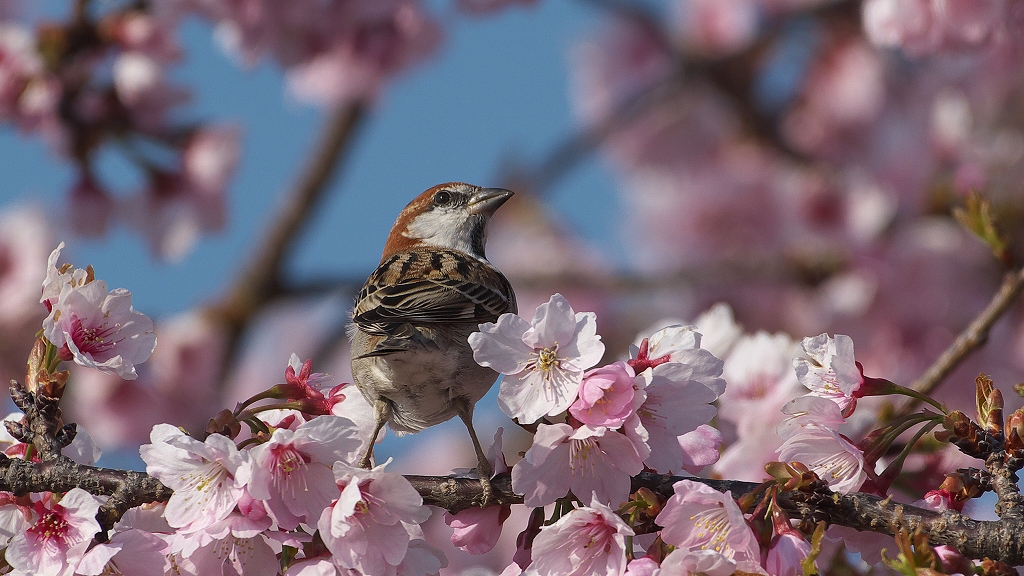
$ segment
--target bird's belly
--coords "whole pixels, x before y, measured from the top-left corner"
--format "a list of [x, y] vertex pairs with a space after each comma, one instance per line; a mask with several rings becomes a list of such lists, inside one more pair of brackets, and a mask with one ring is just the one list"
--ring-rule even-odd
[[492, 370], [478, 365], [470, 358], [468, 362], [452, 351], [426, 350], [394, 353], [381, 357], [362, 358], [353, 361], [353, 375], [359, 388], [371, 403], [380, 396], [392, 404], [393, 413], [389, 425], [397, 432], [415, 432], [448, 420], [457, 414], [453, 399], [461, 397], [473, 404], [484, 396], [497, 379], [498, 374]]

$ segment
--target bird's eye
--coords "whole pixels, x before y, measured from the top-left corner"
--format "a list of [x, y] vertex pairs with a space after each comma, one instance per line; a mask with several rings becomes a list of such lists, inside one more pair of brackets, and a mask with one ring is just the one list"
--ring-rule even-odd
[[435, 205], [439, 206], [443, 206], [449, 204], [452, 199], [451, 193], [445, 190], [442, 190], [437, 192], [434, 196], [433, 200]]

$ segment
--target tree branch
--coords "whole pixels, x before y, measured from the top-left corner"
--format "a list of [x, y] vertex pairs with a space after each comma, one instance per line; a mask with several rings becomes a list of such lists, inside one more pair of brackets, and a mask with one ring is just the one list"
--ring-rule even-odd
[[[1024, 268], [1006, 273], [1002, 284], [989, 303], [967, 327], [959, 334], [955, 340], [918, 379], [913, 382], [911, 387], [924, 394], [929, 394], [955, 369], [972, 353], [983, 345], [987, 340], [992, 326], [1009, 308], [1024, 288]], [[897, 409], [893, 417], [897, 418], [912, 413], [919, 404], [919, 400], [910, 398]]]
[[285, 259], [299, 232], [328, 190], [330, 182], [364, 114], [365, 105], [361, 102], [343, 104], [333, 113], [312, 152], [309, 160], [295, 185], [286, 198], [284, 205], [275, 211], [277, 218], [269, 227], [269, 231], [241, 271], [223, 299], [211, 307], [222, 318], [230, 333], [229, 341], [233, 344], [252, 316], [259, 308], [281, 293], [281, 280]]
[[[912, 533], [919, 528], [928, 535], [931, 543], [951, 545], [968, 558], [989, 558], [1015, 565], [1024, 564], [1024, 520], [977, 521], [951, 510], [940, 513], [862, 493], [844, 494], [823, 494], [798, 491], [782, 492], [778, 500], [786, 511], [799, 518], [824, 519], [831, 524], [890, 535], [903, 527]], [[442, 507], [454, 513], [478, 504], [483, 493], [478, 479], [435, 476], [407, 476], [427, 504]], [[748, 482], [662, 475], [645, 472], [633, 477], [631, 491], [646, 487], [666, 498], [674, 494], [673, 484], [686, 479], [703, 483], [722, 492], [730, 491], [733, 497], [738, 498], [755, 490], [760, 484]], [[510, 475], [502, 474], [491, 480], [496, 504], [522, 503], [522, 497], [512, 493]]]

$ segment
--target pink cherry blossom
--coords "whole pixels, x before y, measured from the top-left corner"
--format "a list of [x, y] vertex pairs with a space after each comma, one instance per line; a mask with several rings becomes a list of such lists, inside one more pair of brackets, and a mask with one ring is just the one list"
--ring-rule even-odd
[[202, 233], [221, 229], [225, 222], [225, 200], [227, 183], [238, 162], [240, 133], [236, 128], [228, 126], [201, 127], [193, 132], [185, 143], [179, 165], [168, 171], [151, 171], [149, 185], [137, 195], [122, 201], [121, 212], [126, 222], [135, 227], [146, 236], [157, 255], [168, 260], [179, 260], [187, 254]]
[[135, 365], [146, 361], [153, 352], [156, 342], [152, 321], [144, 314], [133, 309], [131, 303], [131, 293], [121, 287], [108, 292], [106, 283], [101, 280], [94, 280], [78, 287], [63, 289], [49, 316], [43, 321], [43, 332], [47, 339], [59, 348], [63, 348], [68, 358], [80, 365], [115, 374], [125, 379], [137, 379]]
[[295, 431], [284, 428], [275, 429], [269, 441], [255, 447], [250, 451], [253, 461], [253, 473], [248, 489], [254, 498], [264, 500], [281, 528], [288, 530], [296, 528], [301, 521], [311, 525], [338, 494], [332, 469], [336, 461], [352, 462], [360, 445], [354, 424], [345, 418], [327, 414], [302, 423]]
[[720, 377], [723, 363], [705, 350], [698, 349], [680, 353], [680, 362], [669, 362], [644, 371], [635, 378], [636, 397], [640, 404], [634, 413], [630, 414], [623, 428], [627, 436], [640, 446], [644, 463], [653, 469], [664, 472], [681, 470], [683, 465], [683, 453], [677, 437], [695, 430], [701, 425], [706, 424], [716, 415], [716, 409], [711, 404], [725, 387], [725, 382]]
[[404, 523], [418, 525], [429, 517], [430, 511], [423, 506], [421, 497], [405, 478], [397, 474], [383, 471], [382, 466], [369, 470], [354, 468], [342, 462], [334, 464], [334, 473], [337, 485], [341, 492], [337, 500], [324, 510], [317, 524], [322, 539], [332, 554], [335, 565], [342, 569], [353, 569], [366, 574], [390, 574], [403, 562], [409, 549], [411, 536]]
[[745, 335], [738, 338], [723, 367], [723, 376], [729, 384], [719, 403], [722, 418], [737, 425], [737, 433], [742, 437], [765, 428], [773, 429], [783, 417], [779, 410], [784, 404], [803, 392], [794, 373], [793, 360], [797, 352], [794, 341], [786, 334], [771, 334], [762, 330], [752, 335]]
[[532, 444], [524, 457], [512, 470], [512, 485], [515, 492], [523, 495], [526, 506], [545, 506], [564, 496], [571, 490], [575, 495], [595, 493], [601, 501], [617, 505], [629, 498], [630, 478], [642, 470], [642, 461], [633, 443], [624, 435], [604, 427], [591, 427], [584, 425], [574, 431], [568, 424], [540, 424]]
[[660, 567], [659, 563], [652, 558], [645, 556], [631, 560], [628, 564], [624, 576], [656, 576]]
[[[484, 554], [493, 549], [501, 534], [503, 524], [511, 513], [511, 507], [506, 505], [481, 508], [471, 507], [454, 514], [446, 512], [444, 516], [445, 523], [453, 528], [451, 539], [452, 544], [474, 555]], [[488, 452], [488, 460], [495, 475], [507, 472], [508, 467], [502, 451], [502, 440], [503, 428], [499, 427], [495, 433], [494, 440]]]
[[114, 533], [107, 542], [98, 544], [89, 550], [77, 567], [75, 573], [90, 576], [109, 574], [129, 574], [141, 576], [163, 576], [170, 567], [166, 552], [168, 545], [161, 537], [139, 529], [130, 529]]
[[[680, 361], [679, 355], [683, 352], [700, 348], [702, 335], [692, 326], [673, 324], [659, 330], [647, 338], [646, 351], [642, 339], [637, 346], [630, 346], [630, 353], [631, 365], [639, 372], [665, 362], [672, 361]], [[640, 365], [637, 364], [636, 360], [640, 360]]]
[[24, 27], [9, 21], [0, 21], [0, 120], [8, 120], [17, 115], [19, 111], [19, 101], [33, 76], [41, 72], [43, 65], [42, 59], [36, 49], [33, 35]]
[[720, 449], [723, 442], [722, 432], [710, 425], [702, 424], [692, 431], [676, 437], [682, 450], [682, 469], [693, 474], [697, 474], [707, 466], [712, 465], [720, 459]]
[[84, 269], [76, 268], [69, 264], [64, 264], [58, 267], [57, 263], [60, 258], [60, 252], [65, 246], [65, 242], [61, 242], [49, 255], [46, 266], [46, 276], [42, 283], [41, 295], [38, 302], [46, 304], [48, 312], [52, 310], [65, 288], [72, 289], [80, 287], [92, 281], [88, 271]]
[[476, 361], [505, 375], [501, 383], [498, 398], [499, 405], [506, 414], [522, 423], [532, 423], [546, 415], [556, 415], [568, 409], [575, 399], [585, 370], [596, 364], [604, 353], [604, 346], [596, 332], [596, 316], [593, 312], [576, 313], [562, 295], [554, 294], [547, 303], [539, 306], [531, 322], [515, 314], [502, 314], [496, 323], [480, 324], [480, 331], [470, 335], [469, 340]]
[[849, 493], [858, 490], [867, 478], [864, 468], [864, 453], [836, 431], [811, 425], [803, 427], [787, 439], [777, 451], [780, 461], [788, 462], [797, 461], [806, 465], [813, 471], [835, 491], [842, 493]]
[[114, 214], [115, 202], [93, 177], [86, 175], [82, 175], [69, 191], [67, 212], [65, 220], [75, 233], [87, 237], [101, 237], [106, 233]]
[[350, 21], [348, 29], [336, 34], [332, 45], [289, 69], [287, 73], [288, 90], [300, 101], [329, 106], [346, 101], [377, 98], [386, 79], [422, 60], [436, 50], [441, 41], [441, 30], [437, 23], [424, 11], [416, 0], [392, 0], [379, 4], [388, 5], [386, 9], [362, 11], [362, 21]]
[[33, 515], [33, 508], [27, 496], [17, 497], [9, 492], [0, 492], [0, 546], [6, 546], [14, 536], [23, 532], [32, 525]]
[[46, 492], [35, 503], [35, 518], [30, 527], [14, 536], [6, 550], [6, 562], [17, 571], [38, 576], [70, 575], [87, 550], [95, 534], [99, 532], [100, 527], [95, 518], [102, 500], [80, 488], [73, 488], [61, 498]]
[[634, 535], [633, 530], [610, 508], [596, 495], [592, 498], [590, 506], [574, 509], [553, 524], [542, 528], [533, 543], [533, 561], [529, 572], [551, 576], [587, 576], [592, 575], [621, 576], [626, 571], [625, 537]]
[[[39, 299], [39, 279], [47, 272], [43, 264], [48, 247], [52, 246], [50, 229], [43, 211], [39, 207], [25, 206], [0, 212], [0, 325], [9, 330], [29, 322], [42, 311], [36, 304]], [[2, 67], [2, 56], [0, 56], [0, 67]]]
[[724, 55], [737, 51], [753, 40], [757, 31], [759, 2], [752, 0], [687, 0], [672, 3], [679, 13], [675, 18], [687, 43], [695, 50], [711, 55]]
[[604, 426], [614, 429], [620, 427], [632, 411], [634, 371], [626, 362], [619, 361], [612, 364], [594, 369], [585, 373], [578, 394], [579, 398], [570, 406], [569, 412], [579, 421], [592, 426]]
[[176, 427], [166, 424], [159, 424], [152, 429], [151, 444], [140, 446], [140, 453], [147, 466], [146, 471], [175, 491], [166, 505], [165, 518], [171, 526], [183, 532], [192, 532], [225, 519], [234, 509], [252, 475], [251, 455], [247, 452], [240, 452], [231, 440], [219, 434], [210, 435], [204, 443], [189, 437]]
[[797, 378], [814, 395], [828, 398], [836, 402], [847, 416], [852, 411], [856, 401], [854, 396], [864, 383], [864, 379], [854, 359], [853, 340], [848, 336], [838, 334], [833, 338], [824, 333], [818, 336], [804, 339], [802, 345], [807, 357], [794, 359]]
[[742, 328], [736, 323], [733, 312], [730, 306], [723, 302], [718, 302], [702, 313], [692, 322], [696, 327], [697, 332], [701, 334], [700, 347], [704, 348], [719, 358], [726, 359], [732, 347], [743, 332]]
[[740, 568], [739, 564], [744, 564], [743, 571], [747, 573], [761, 573], [760, 566], [750, 560], [738, 563], [721, 553], [714, 550], [696, 549], [677, 549], [668, 554], [663, 561], [658, 576], [690, 576], [696, 574], [707, 576], [730, 576]]
[[778, 435], [784, 439], [788, 439], [805, 427], [812, 426], [836, 430], [847, 421], [842, 415], [838, 404], [829, 399], [818, 396], [807, 394], [791, 401], [782, 408], [782, 412], [788, 416], [779, 425], [777, 429]]
[[809, 555], [811, 551], [811, 544], [795, 530], [790, 530], [776, 537], [769, 548], [765, 565], [768, 573], [774, 576], [801, 576], [805, 573], [802, 568], [802, 563]]
[[236, 576], [274, 576], [279, 573], [280, 562], [263, 532], [272, 526], [269, 516], [255, 521], [236, 512], [223, 519], [204, 526], [200, 529], [187, 534], [177, 533], [170, 549], [180, 555], [183, 572], [199, 575], [220, 574]]
[[760, 551], [754, 534], [745, 521], [742, 513], [729, 492], [723, 494], [701, 483], [689, 480], [681, 480], [674, 485], [674, 493], [657, 517], [655, 522], [664, 527], [660, 536], [667, 543], [684, 550], [706, 550], [716, 552], [735, 563], [744, 561], [759, 563]]

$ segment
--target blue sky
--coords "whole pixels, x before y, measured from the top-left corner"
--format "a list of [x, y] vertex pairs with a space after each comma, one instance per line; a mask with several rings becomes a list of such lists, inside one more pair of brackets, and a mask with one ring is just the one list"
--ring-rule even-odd
[[[453, 180], [496, 186], [502, 163], [509, 158], [536, 162], [574, 130], [568, 101], [567, 53], [594, 21], [595, 10], [585, 3], [541, 2], [531, 8], [513, 8], [494, 17], [472, 18], [455, 13], [448, 1], [432, 3], [448, 34], [438, 55], [397, 79], [373, 109], [327, 201], [305, 231], [291, 269], [297, 279], [360, 275], [373, 269], [392, 221], [409, 199], [433, 184]], [[154, 316], [170, 314], [210, 300], [228, 283], [269, 220], [284, 190], [292, 183], [322, 122], [322, 111], [293, 102], [284, 94], [281, 71], [269, 62], [250, 70], [238, 68], [216, 45], [206, 24], [192, 20], [180, 32], [188, 59], [174, 71], [174, 79], [194, 89], [194, 100], [182, 117], [237, 122], [244, 130], [242, 161], [229, 193], [229, 225], [221, 234], [206, 238], [180, 264], [154, 262], [143, 239], [121, 227], [100, 241], [67, 237], [69, 258], [78, 265], [91, 263], [109, 284], [133, 290], [136, 308]], [[41, 140], [6, 129], [0, 131], [0, 170], [6, 183], [0, 190], [0, 209], [23, 202], [41, 202], [49, 209], [60, 211], [74, 172], [69, 166], [54, 157]], [[595, 158], [583, 164], [551, 191], [550, 206], [581, 233], [611, 253], [621, 253], [616, 234], [606, 233], [619, 209], [610, 172]], [[104, 178], [128, 186], [132, 170], [112, 152], [101, 160]], [[41, 10], [59, 14], [66, 4], [47, 0]]]

